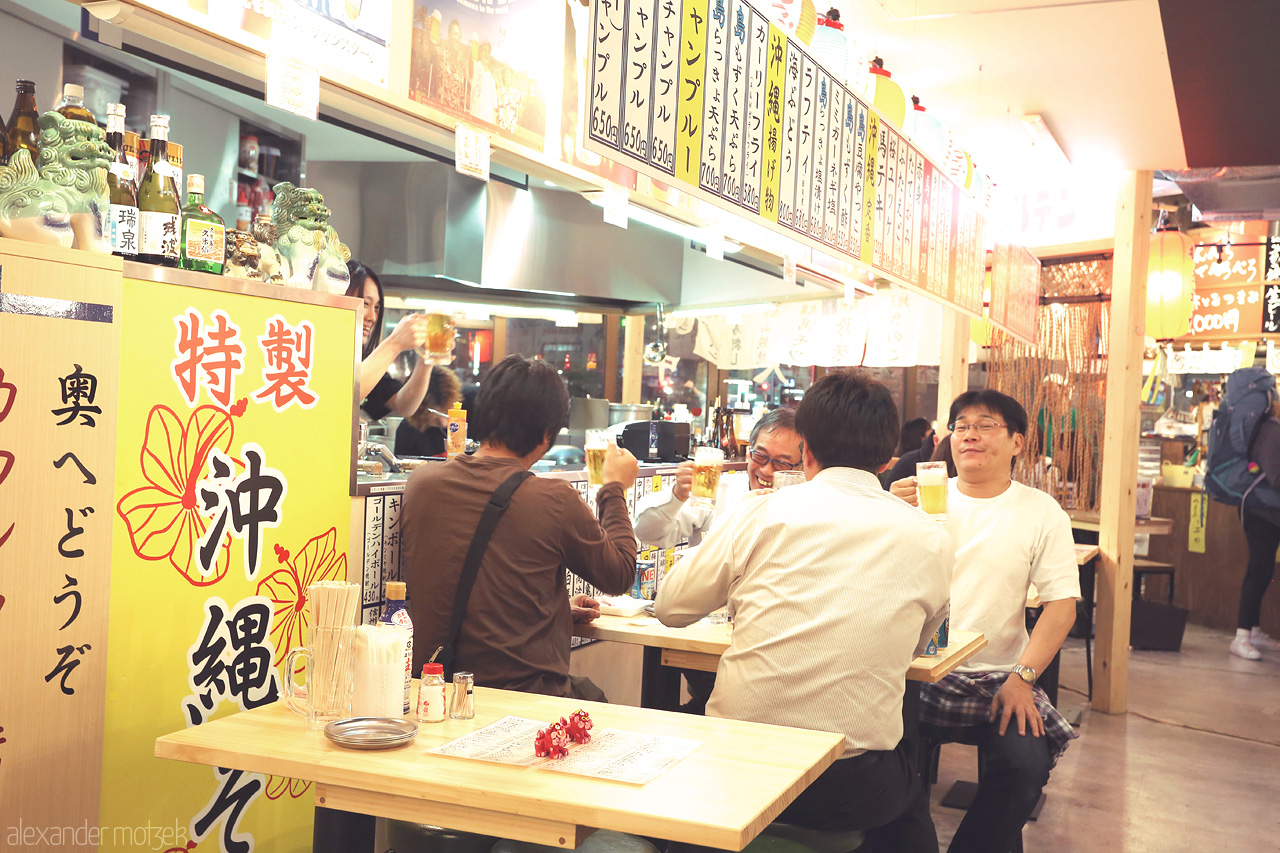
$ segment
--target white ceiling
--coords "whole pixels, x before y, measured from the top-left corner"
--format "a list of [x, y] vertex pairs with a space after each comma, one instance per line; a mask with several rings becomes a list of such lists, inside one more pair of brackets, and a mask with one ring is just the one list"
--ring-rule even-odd
[[1027, 138], [1019, 120], [1023, 114], [1041, 113], [1074, 165], [1108, 165], [1130, 169], [1184, 168], [1186, 161], [1157, 0], [1088, 0], [1084, 2], [1033, 0], [836, 0], [849, 38], [870, 55], [879, 54], [908, 97], [917, 93], [928, 109], [952, 127], [960, 143], [982, 167], [998, 177], [1001, 164], [1020, 160], [1013, 152], [1025, 148]]

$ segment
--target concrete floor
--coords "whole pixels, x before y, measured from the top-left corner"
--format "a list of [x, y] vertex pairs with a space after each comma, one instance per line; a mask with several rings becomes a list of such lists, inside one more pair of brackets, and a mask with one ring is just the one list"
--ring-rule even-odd
[[[1023, 830], [1026, 851], [1096, 851], [1134, 853], [1182, 851], [1221, 851], [1225, 853], [1280, 851], [1280, 652], [1272, 652], [1256, 663], [1228, 656], [1229, 633], [1188, 625], [1181, 653], [1135, 651], [1130, 654], [1129, 714], [1114, 716], [1091, 711], [1087, 706], [1084, 643], [1070, 639], [1063, 652], [1059, 705], [1070, 719], [1075, 709], [1082, 709], [1081, 737], [1073, 742], [1051, 775], [1041, 816]], [[938, 804], [956, 779], [976, 780], [975, 748], [958, 745], [943, 746], [932, 811], [943, 851], [964, 813]]]

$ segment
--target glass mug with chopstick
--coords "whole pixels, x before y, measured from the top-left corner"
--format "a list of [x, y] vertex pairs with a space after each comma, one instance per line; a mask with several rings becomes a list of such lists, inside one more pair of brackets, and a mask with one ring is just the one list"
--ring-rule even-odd
[[[316, 626], [309, 629], [310, 645], [293, 648], [286, 657], [284, 695], [286, 706], [305, 718], [311, 728], [320, 729], [330, 722], [351, 717], [353, 658], [356, 625]], [[303, 686], [300, 691], [293, 679], [299, 657], [307, 658]]]
[[426, 327], [426, 340], [425, 345], [417, 349], [418, 355], [434, 361], [452, 361], [456, 328], [457, 315], [438, 313], [428, 313], [421, 315]]
[[917, 462], [916, 481], [919, 507], [939, 523], [946, 523], [947, 517], [948, 471], [946, 461]]
[[773, 477], [773, 487], [775, 490], [790, 486], [801, 484], [807, 481], [803, 470], [791, 470], [789, 471], [775, 471]]
[[691, 503], [696, 509], [714, 509], [724, 457], [724, 453], [720, 448], [704, 447], [697, 447], [694, 456], [694, 476]]
[[584, 446], [586, 458], [588, 484], [593, 490], [603, 485], [603, 469], [609, 446], [615, 444], [613, 436], [608, 430], [598, 429], [586, 430]]

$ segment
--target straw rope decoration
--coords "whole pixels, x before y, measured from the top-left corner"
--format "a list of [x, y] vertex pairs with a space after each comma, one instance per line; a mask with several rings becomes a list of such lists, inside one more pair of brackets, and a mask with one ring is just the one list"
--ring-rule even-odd
[[308, 623], [311, 629], [310, 646], [313, 655], [311, 689], [315, 691], [313, 708], [333, 708], [337, 703], [337, 698], [346, 692], [342, 679], [350, 677], [351, 647], [341, 647], [338, 631], [320, 629], [334, 629], [354, 626], [357, 620], [361, 588], [356, 584], [337, 581], [319, 581], [308, 587], [307, 596]]
[[[1017, 462], [1014, 479], [1047, 492], [1068, 508], [1098, 510], [1106, 384], [1109, 301], [1068, 304], [1055, 303], [1039, 307], [1039, 341], [1034, 348], [993, 329], [988, 368], [988, 385], [1019, 400], [1027, 410], [1029, 421], [1027, 448]], [[1110, 292], [1111, 262], [1106, 259], [1047, 265], [1042, 269], [1041, 292], [1051, 296], [1104, 296]], [[1052, 463], [1044, 463], [1045, 456], [1052, 456]]]

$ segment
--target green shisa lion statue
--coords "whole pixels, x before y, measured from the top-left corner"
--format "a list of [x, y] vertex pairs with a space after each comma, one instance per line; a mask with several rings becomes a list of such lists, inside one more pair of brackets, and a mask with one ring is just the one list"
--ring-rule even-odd
[[27, 149], [21, 149], [11, 157], [9, 165], [0, 169], [0, 236], [49, 245], [79, 248], [107, 254], [112, 250], [103, 228], [109, 204], [106, 176], [113, 154], [102, 129], [90, 123], [66, 118], [56, 112], [46, 112], [39, 117], [38, 155], [34, 164]]
[[340, 240], [336, 231], [328, 222], [330, 211], [324, 204], [322, 195], [314, 189], [296, 187], [287, 181], [274, 185], [273, 219], [277, 230], [275, 247], [285, 285], [331, 293], [344, 294], [350, 280], [346, 264], [350, 259], [350, 251]]

